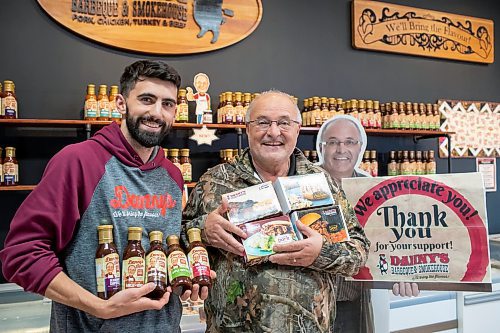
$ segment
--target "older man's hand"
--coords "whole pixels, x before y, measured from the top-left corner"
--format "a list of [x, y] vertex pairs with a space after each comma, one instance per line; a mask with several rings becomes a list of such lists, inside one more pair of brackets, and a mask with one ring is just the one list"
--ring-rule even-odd
[[227, 201], [224, 198], [220, 206], [209, 214], [205, 222], [204, 233], [207, 240], [210, 246], [222, 249], [241, 256], [244, 256], [244, 248], [242, 244], [236, 240], [233, 234], [245, 239], [247, 236], [242, 230], [224, 218], [223, 215], [228, 209]]
[[[209, 290], [209, 288], [205, 286], [203, 286], [200, 291], [200, 286], [197, 284], [193, 284], [192, 289], [187, 291], [182, 295], [180, 297], [182, 301], [185, 301], [189, 299], [192, 301], [196, 301], [199, 299], [203, 300], [207, 299]], [[217, 276], [215, 271], [211, 270], [210, 272], [210, 276], [212, 280], [216, 279], [216, 275]]]
[[395, 296], [410, 297], [414, 296], [414, 297], [418, 296], [420, 292], [417, 283], [404, 282], [394, 283], [392, 291]]
[[295, 266], [301, 266], [306, 267], [312, 264], [320, 254], [323, 243], [323, 238], [320, 234], [297, 220], [297, 228], [306, 238], [298, 241], [286, 244], [276, 245], [272, 249], [278, 254], [271, 255], [269, 259], [272, 262], [277, 264]]

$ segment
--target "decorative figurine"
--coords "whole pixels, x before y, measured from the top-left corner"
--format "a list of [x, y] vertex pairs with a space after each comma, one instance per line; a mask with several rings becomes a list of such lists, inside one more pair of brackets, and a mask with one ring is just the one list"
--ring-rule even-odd
[[203, 114], [207, 111], [211, 109], [210, 102], [210, 97], [207, 92], [210, 85], [210, 81], [208, 76], [204, 73], [199, 73], [195, 75], [193, 83], [197, 93], [193, 93], [193, 89], [190, 87], [186, 88], [187, 92], [186, 97], [188, 101], [196, 101], [196, 124], [203, 124]]

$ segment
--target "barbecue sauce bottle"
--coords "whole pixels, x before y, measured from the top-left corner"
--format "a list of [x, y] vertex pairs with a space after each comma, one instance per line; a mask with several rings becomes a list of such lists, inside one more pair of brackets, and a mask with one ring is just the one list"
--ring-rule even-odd
[[118, 251], [113, 241], [113, 225], [100, 225], [97, 227], [98, 231], [99, 245], [96, 252], [95, 260], [97, 285], [97, 296], [103, 299], [108, 299], [119, 291], [120, 291], [120, 267]]
[[173, 293], [179, 296], [183, 294], [186, 291], [192, 289], [191, 273], [186, 255], [182, 250], [179, 243], [179, 238], [175, 235], [171, 235], [167, 237], [168, 250], [167, 251], [168, 272], [169, 280]]
[[124, 251], [123, 256], [122, 277], [123, 275], [122, 285], [123, 289], [135, 288], [139, 288], [144, 285], [145, 277], [145, 251], [141, 244], [142, 232], [142, 227], [128, 227], [128, 244]]
[[147, 271], [146, 276], [146, 283], [153, 282], [155, 283], [155, 289], [146, 296], [152, 299], [160, 299], [166, 291], [167, 287], [167, 263], [166, 254], [162, 244], [163, 234], [161, 231], [153, 231], [149, 233], [150, 241], [150, 248], [146, 255], [146, 267]]
[[189, 262], [193, 278], [192, 279], [192, 284], [197, 284], [201, 287], [205, 286], [209, 287], [211, 286], [210, 269], [209, 259], [207, 251], [204, 245], [201, 240], [201, 230], [197, 228], [192, 228], [187, 231], [189, 242], [189, 248], [187, 249]]

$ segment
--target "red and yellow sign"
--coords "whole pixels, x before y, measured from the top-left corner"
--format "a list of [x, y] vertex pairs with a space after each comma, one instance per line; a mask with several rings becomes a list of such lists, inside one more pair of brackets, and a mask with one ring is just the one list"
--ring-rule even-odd
[[383, 51], [468, 61], [487, 63], [494, 63], [494, 28], [492, 20], [459, 15], [374, 1], [358, 0], [352, 0], [352, 40], [354, 48]]
[[155, 1], [143, 0], [37, 0], [42, 8], [54, 19], [65, 27], [78, 34], [98, 42], [123, 49], [156, 54], [186, 54], [204, 52], [222, 48], [238, 42], [250, 35], [257, 28], [262, 16], [262, 7], [261, 0], [233, 0], [224, 2], [223, 0], [159, 0]]
[[424, 176], [406, 176], [344, 179], [343, 186], [348, 199], [352, 204], [358, 219], [371, 243], [369, 258], [366, 265], [355, 278], [356, 280], [393, 282], [400, 281], [418, 282], [422, 289], [450, 290], [450, 284], [454, 290], [483, 290], [491, 288], [491, 282], [487, 223], [485, 205], [485, 194], [481, 177], [479, 173]]

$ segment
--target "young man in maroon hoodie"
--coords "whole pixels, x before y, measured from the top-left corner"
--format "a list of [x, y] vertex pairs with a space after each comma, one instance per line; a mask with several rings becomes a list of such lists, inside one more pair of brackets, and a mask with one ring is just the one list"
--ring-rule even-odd
[[[95, 269], [95, 253], [98, 246], [97, 228], [98, 224], [112, 224], [115, 243], [121, 256], [127, 243], [127, 231], [130, 226], [143, 227], [142, 244], [147, 248], [149, 243], [148, 232], [159, 229], [164, 235], [179, 234], [181, 230], [181, 204], [183, 180], [179, 170], [165, 158], [159, 145], [171, 128], [176, 110], [177, 93], [181, 79], [175, 69], [160, 61], [143, 60], [126, 67], [120, 81], [121, 93], [116, 100], [118, 109], [125, 116], [120, 126], [114, 123], [103, 128], [87, 141], [67, 146], [50, 160], [39, 184], [19, 208], [11, 224], [4, 248], [0, 253], [4, 276], [29, 291], [44, 295], [52, 300], [51, 332], [66, 332], [102, 331], [109, 332], [147, 332], [154, 331], [179, 332], [182, 307], [179, 298], [168, 292], [158, 301], [143, 297], [154, 289], [152, 282], [139, 288], [120, 291], [108, 300], [98, 299]], [[181, 298], [206, 299], [208, 291], [205, 286], [201, 292], [196, 284], [192, 293], [186, 292]]]

